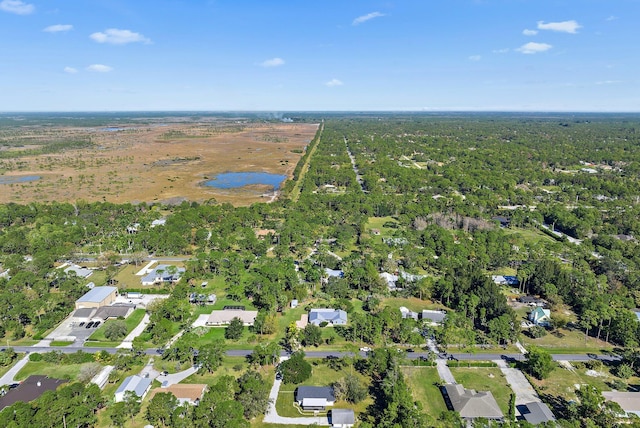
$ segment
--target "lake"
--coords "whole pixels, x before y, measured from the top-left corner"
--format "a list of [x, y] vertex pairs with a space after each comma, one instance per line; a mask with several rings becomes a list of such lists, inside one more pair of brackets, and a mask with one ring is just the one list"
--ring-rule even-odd
[[282, 182], [286, 179], [287, 175], [276, 174], [261, 172], [230, 172], [218, 174], [214, 179], [205, 182], [204, 185], [206, 186], [223, 189], [227, 189], [243, 187], [243, 186], [256, 184], [272, 186], [274, 190], [278, 190]]
[[41, 177], [39, 176], [31, 175], [29, 176], [0, 176], [0, 184], [11, 184], [27, 182], [35, 181], [40, 179]]

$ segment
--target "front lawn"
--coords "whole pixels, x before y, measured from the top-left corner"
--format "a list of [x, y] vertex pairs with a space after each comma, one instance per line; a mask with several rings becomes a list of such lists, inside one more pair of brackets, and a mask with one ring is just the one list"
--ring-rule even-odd
[[15, 379], [21, 381], [32, 375], [45, 375], [52, 378], [63, 379], [76, 379], [80, 372], [80, 370], [83, 364], [67, 364], [69, 365], [54, 364], [42, 361], [36, 362], [30, 361], [16, 374]]
[[[137, 326], [139, 325], [142, 320], [144, 316], [146, 311], [143, 309], [135, 309], [124, 321], [127, 328], [127, 335]], [[109, 340], [103, 335], [108, 325], [117, 320], [108, 320], [101, 325], [88, 339], [88, 341], [95, 342], [108, 342]]]
[[414, 399], [422, 404], [424, 413], [431, 415], [436, 418], [443, 412], [448, 410], [440, 389], [435, 383], [441, 381], [435, 367], [403, 367], [402, 370], [405, 376], [406, 381], [411, 390]]
[[604, 341], [589, 336], [585, 342], [584, 331], [563, 328], [558, 330], [558, 332], [549, 332], [543, 337], [537, 339], [533, 339], [523, 334], [521, 336], [521, 343], [526, 347], [531, 345], [535, 345], [545, 349], [550, 352], [555, 354], [570, 353], [599, 353], [612, 350], [613, 346]]

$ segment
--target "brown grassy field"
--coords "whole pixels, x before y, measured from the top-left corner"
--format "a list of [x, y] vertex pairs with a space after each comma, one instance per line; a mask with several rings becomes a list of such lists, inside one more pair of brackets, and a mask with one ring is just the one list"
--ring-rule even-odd
[[[272, 190], [266, 186], [257, 185], [236, 189], [225, 190], [202, 186], [203, 182], [222, 172], [266, 172], [286, 175], [291, 178], [294, 168], [318, 129], [318, 124], [286, 123], [240, 123], [233, 121], [196, 123], [172, 123], [162, 125], [116, 124], [117, 130], [108, 131], [98, 128], [80, 128], [24, 129], [24, 137], [33, 139], [34, 134], [44, 141], [48, 138], [68, 139], [89, 137], [93, 144], [90, 148], [67, 150], [57, 153], [0, 160], [0, 177], [36, 175], [42, 179], [25, 183], [0, 184], [0, 203], [41, 201], [107, 201], [116, 203], [133, 202], [156, 202], [173, 203], [185, 200], [202, 202], [213, 198], [220, 203], [229, 202], [235, 205], [247, 205], [255, 202], [270, 201], [274, 195]], [[39, 144], [22, 145], [19, 150], [39, 149]]]

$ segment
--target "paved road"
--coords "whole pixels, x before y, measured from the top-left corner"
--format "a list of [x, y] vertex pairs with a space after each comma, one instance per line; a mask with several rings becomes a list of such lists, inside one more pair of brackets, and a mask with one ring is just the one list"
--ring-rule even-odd
[[[17, 352], [36, 352], [41, 353], [54, 351], [59, 351], [65, 353], [73, 353], [79, 350], [90, 353], [95, 353], [103, 350], [112, 354], [117, 352], [118, 348], [85, 347], [81, 348], [60, 347], [26, 346], [16, 346], [12, 348]], [[520, 354], [477, 353], [453, 353], [455, 354], [446, 354], [460, 361], [488, 361], [497, 360], [520, 361], [526, 358]], [[594, 358], [586, 354], [552, 354], [554, 361], [588, 361]], [[347, 355], [352, 355], [348, 352], [336, 351], [306, 351], [306, 356], [312, 358], [323, 358], [329, 356], [341, 357]], [[230, 350], [226, 351], [226, 356], [235, 356], [244, 357], [251, 354], [253, 350], [248, 349], [244, 350]], [[620, 357], [615, 355], [598, 355], [597, 359], [606, 362], [620, 361]], [[406, 353], [406, 359], [413, 360], [422, 357], [427, 357], [427, 353], [417, 352]], [[157, 348], [150, 348], [143, 351], [148, 355], [158, 355]], [[357, 352], [362, 358], [367, 356], [365, 352]], [[282, 351], [280, 355], [287, 356], [288, 352]]]

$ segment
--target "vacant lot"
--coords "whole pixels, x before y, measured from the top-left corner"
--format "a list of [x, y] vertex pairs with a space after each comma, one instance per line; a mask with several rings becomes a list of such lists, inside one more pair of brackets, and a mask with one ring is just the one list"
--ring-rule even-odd
[[[39, 176], [39, 180], [0, 185], [0, 203], [40, 201], [107, 201], [116, 203], [133, 202], [157, 202], [175, 203], [183, 200], [198, 201], [214, 200], [241, 205], [270, 200], [274, 196], [272, 188], [260, 184], [225, 190], [202, 186], [203, 182], [222, 172], [264, 172], [286, 175], [290, 178], [299, 159], [317, 131], [318, 124], [276, 123], [239, 123], [222, 121], [202, 123], [170, 123], [159, 125], [145, 125], [120, 123], [108, 128], [85, 128], [23, 129], [25, 141], [40, 140], [42, 145], [22, 145], [15, 157], [0, 158], [0, 173], [5, 177]], [[70, 142], [56, 144], [56, 151], [52, 153], [44, 149], [50, 140]], [[76, 140], [91, 141], [90, 145], [71, 144]]]

